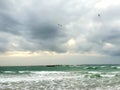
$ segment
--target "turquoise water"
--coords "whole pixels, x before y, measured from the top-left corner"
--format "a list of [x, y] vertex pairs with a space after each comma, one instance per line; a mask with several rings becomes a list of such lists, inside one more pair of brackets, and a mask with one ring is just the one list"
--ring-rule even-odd
[[55, 65], [50, 66], [24, 66], [4, 67], [0, 67], [0, 90], [120, 90], [120, 65], [79, 65], [75, 66], [71, 65]]

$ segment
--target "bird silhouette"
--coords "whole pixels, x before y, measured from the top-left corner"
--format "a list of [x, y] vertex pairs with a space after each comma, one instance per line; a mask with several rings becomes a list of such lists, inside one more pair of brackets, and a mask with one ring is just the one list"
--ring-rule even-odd
[[62, 27], [62, 25], [60, 24], [57, 25], [60, 27]]
[[97, 15], [100, 16], [100, 14]]

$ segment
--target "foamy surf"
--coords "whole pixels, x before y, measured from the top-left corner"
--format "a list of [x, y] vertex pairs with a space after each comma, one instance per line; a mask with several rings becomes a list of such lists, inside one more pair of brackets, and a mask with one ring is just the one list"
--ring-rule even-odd
[[[67, 66], [61, 67], [63, 66], [51, 67], [47, 67], [45, 71], [43, 69], [39, 71], [37, 66], [37, 70], [24, 70], [20, 71], [16, 70], [7, 71], [1, 70], [0, 77], [0, 90], [120, 90], [120, 73], [119, 69], [116, 68], [120, 66], [116, 66], [95, 66], [89, 66], [84, 65], [86, 66]], [[53, 69], [54, 70], [49, 70], [49, 69]]]

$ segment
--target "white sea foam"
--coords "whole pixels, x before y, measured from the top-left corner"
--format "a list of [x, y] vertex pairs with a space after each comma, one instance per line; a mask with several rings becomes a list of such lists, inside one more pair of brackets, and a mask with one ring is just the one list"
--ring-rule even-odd
[[27, 75], [28, 74], [22, 75], [6, 75], [8, 76], [4, 75], [1, 75], [0, 83], [1, 82], [13, 82], [28, 81], [35, 81], [50, 80], [62, 80], [64, 78], [73, 78], [82, 77], [80, 76], [72, 75], [72, 77], [70, 72], [58, 72], [56, 71], [52, 72], [48, 71], [44, 71], [40, 72], [36, 71], [35, 72], [31, 72], [31, 73]]
[[120, 66], [117, 66], [117, 69], [120, 69]]
[[84, 71], [85, 70], [81, 71], [47, 71], [19, 71], [19, 73], [17, 74], [11, 74], [14, 72], [9, 71], [5, 71], [6, 74], [0, 74], [0, 90], [120, 90], [120, 71], [93, 71], [95, 70], [89, 71]]

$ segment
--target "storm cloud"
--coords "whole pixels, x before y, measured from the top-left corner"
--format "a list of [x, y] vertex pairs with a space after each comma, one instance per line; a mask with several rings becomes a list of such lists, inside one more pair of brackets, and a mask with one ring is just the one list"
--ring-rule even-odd
[[[46, 0], [10, 0], [4, 1], [6, 0], [0, 0], [0, 52], [2, 53], [9, 51], [28, 51], [33, 52], [46, 51], [60, 53], [72, 52], [73, 53], [89, 53], [94, 52], [103, 55], [120, 56], [120, 24], [119, 26], [120, 20], [120, 2], [116, 1], [117, 3], [112, 4], [111, 1], [107, 3], [104, 3], [109, 0], [104, 1], [92, 0], [91, 1], [85, 0], [74, 1], [72, 0], [67, 1], [61, 0], [52, 0], [49, 2]], [[97, 15], [100, 14], [100, 16]]]

